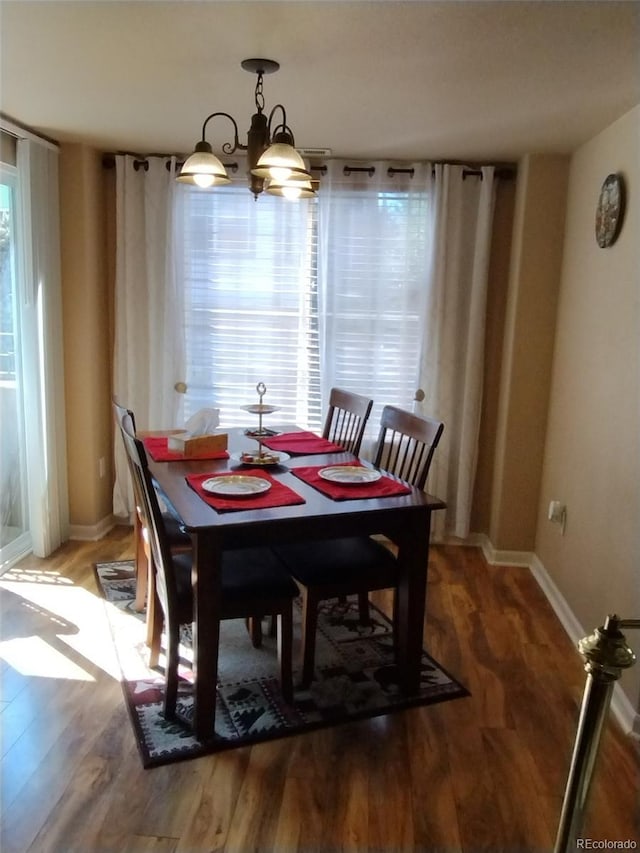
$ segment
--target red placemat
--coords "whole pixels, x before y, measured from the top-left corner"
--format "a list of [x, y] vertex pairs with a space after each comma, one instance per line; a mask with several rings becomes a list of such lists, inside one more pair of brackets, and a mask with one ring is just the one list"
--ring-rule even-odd
[[207, 479], [218, 476], [229, 476], [228, 472], [224, 474], [199, 474], [187, 475], [185, 478], [187, 482], [205, 502], [218, 511], [237, 511], [300, 504], [306, 503], [304, 499], [289, 487], [272, 477], [262, 469], [247, 469], [242, 471], [242, 476], [250, 476], [259, 477], [270, 482], [272, 487], [267, 491], [254, 497], [244, 497], [230, 498], [211, 494], [202, 489], [202, 483]]
[[165, 436], [148, 436], [143, 438], [143, 442], [147, 451], [156, 462], [173, 461], [193, 461], [202, 460], [225, 459], [229, 458], [229, 454], [226, 450], [222, 451], [213, 451], [195, 456], [186, 456], [182, 453], [174, 451], [168, 449], [168, 438]]
[[262, 440], [264, 445], [273, 450], [278, 450], [296, 455], [309, 455], [342, 452], [346, 452], [343, 447], [309, 431], [300, 431], [289, 433], [285, 433]]
[[[411, 493], [412, 489], [403, 483], [384, 475], [377, 481], [361, 485], [333, 483], [320, 477], [319, 471], [328, 466], [305, 466], [297, 468], [291, 468], [291, 473], [334, 500], [362, 499], [406, 495]], [[340, 463], [346, 465], [355, 467], [358, 463]]]

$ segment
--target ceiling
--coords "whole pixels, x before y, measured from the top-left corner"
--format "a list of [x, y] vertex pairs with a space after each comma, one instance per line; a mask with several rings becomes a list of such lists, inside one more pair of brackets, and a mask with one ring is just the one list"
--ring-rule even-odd
[[[427, 2], [395, 0], [349, 2], [173, 0], [38, 2], [31, 0], [0, 0], [0, 109], [3, 115], [60, 141], [81, 141], [103, 150], [145, 153], [189, 153], [199, 138], [204, 117], [218, 109], [235, 115], [243, 141], [254, 107], [255, 77], [240, 69], [246, 57], [265, 57], [279, 61], [280, 71], [264, 78], [265, 111], [282, 102], [299, 147], [327, 147], [335, 157], [509, 162], [525, 153], [570, 152], [640, 102], [640, 2], [554, 0], [483, 2]], [[208, 124], [207, 137], [217, 152], [230, 137], [231, 123], [218, 118]]]

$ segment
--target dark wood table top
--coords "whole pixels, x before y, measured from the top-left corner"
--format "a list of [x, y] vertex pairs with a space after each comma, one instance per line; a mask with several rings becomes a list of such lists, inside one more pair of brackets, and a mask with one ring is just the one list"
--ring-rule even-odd
[[[224, 530], [272, 523], [299, 522], [324, 517], [328, 524], [327, 536], [332, 536], [330, 518], [344, 522], [344, 516], [356, 517], [360, 514], [397, 514], [399, 510], [433, 510], [445, 508], [444, 502], [415, 488], [408, 495], [350, 500], [332, 500], [291, 473], [291, 469], [301, 466], [326, 466], [355, 460], [351, 453], [337, 453], [300, 456], [293, 456], [281, 465], [266, 469], [269, 474], [291, 488], [305, 500], [305, 504], [225, 512], [218, 512], [204, 501], [185, 481], [186, 474], [231, 472], [240, 473], [248, 468], [230, 458], [226, 460], [215, 460], [156, 462], [149, 458], [151, 472], [188, 530], [195, 533], [208, 529]], [[245, 436], [243, 428], [223, 430], [229, 434], [229, 454], [257, 448], [257, 441]], [[289, 424], [276, 427], [280, 432], [292, 432], [298, 428]]]

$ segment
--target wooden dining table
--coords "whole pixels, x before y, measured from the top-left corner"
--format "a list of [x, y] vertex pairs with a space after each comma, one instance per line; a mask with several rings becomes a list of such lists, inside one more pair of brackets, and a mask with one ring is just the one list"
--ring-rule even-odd
[[[194, 699], [192, 726], [196, 737], [204, 743], [214, 738], [219, 643], [220, 601], [220, 575], [218, 570], [223, 550], [251, 546], [270, 546], [291, 542], [358, 535], [382, 534], [398, 546], [397, 624], [396, 630], [399, 685], [407, 694], [417, 690], [420, 679], [425, 611], [431, 513], [446, 506], [443, 501], [415, 488], [405, 495], [334, 501], [291, 473], [298, 466], [329, 466], [356, 460], [347, 452], [290, 457], [280, 466], [269, 468], [268, 473], [296, 492], [305, 501], [301, 504], [225, 512], [220, 512], [208, 505], [185, 480], [187, 475], [198, 473], [241, 473], [244, 467], [234, 455], [257, 447], [255, 440], [248, 438], [242, 428], [227, 429], [230, 459], [216, 460], [156, 462], [149, 456], [149, 467], [153, 477], [181, 520], [193, 543], [192, 583], [194, 604], [193, 645]], [[296, 431], [296, 426], [280, 425], [273, 428], [282, 433]]]

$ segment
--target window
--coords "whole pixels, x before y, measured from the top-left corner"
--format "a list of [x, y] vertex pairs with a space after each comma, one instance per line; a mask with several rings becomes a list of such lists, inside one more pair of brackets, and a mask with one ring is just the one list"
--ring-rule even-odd
[[279, 419], [317, 427], [320, 415], [320, 386], [317, 325], [317, 294], [314, 270], [316, 259], [314, 234], [315, 208], [310, 205], [287, 204], [281, 199], [265, 195], [256, 203], [245, 186], [234, 186], [216, 193], [206, 193], [187, 187], [183, 218], [185, 332], [187, 375], [186, 418], [202, 407], [220, 406], [226, 426], [247, 424], [247, 415], [241, 407], [257, 402], [256, 384], [263, 380], [269, 389], [263, 402], [280, 406]]
[[321, 232], [326, 243], [320, 262], [323, 304], [321, 316], [323, 363], [323, 377], [328, 386], [337, 386], [368, 395], [374, 399], [369, 435], [376, 435], [380, 412], [385, 403], [411, 408], [417, 387], [427, 281], [427, 192], [390, 191], [365, 187], [341, 188], [320, 200], [321, 214], [326, 223]]
[[263, 194], [256, 203], [244, 184], [206, 193], [185, 185], [180, 222], [184, 287], [187, 388], [185, 417], [204, 407], [219, 406], [224, 425], [247, 425], [247, 415], [242, 406], [256, 402], [255, 384], [263, 380], [268, 389], [264, 402], [281, 408], [272, 418], [316, 430], [321, 427], [329, 389], [334, 385], [372, 396], [377, 406], [371, 418], [371, 435], [376, 435], [380, 407], [390, 402], [410, 409], [417, 385], [426, 274], [427, 192], [378, 190], [366, 184], [360, 187], [347, 186], [320, 193], [317, 199], [295, 204]]

